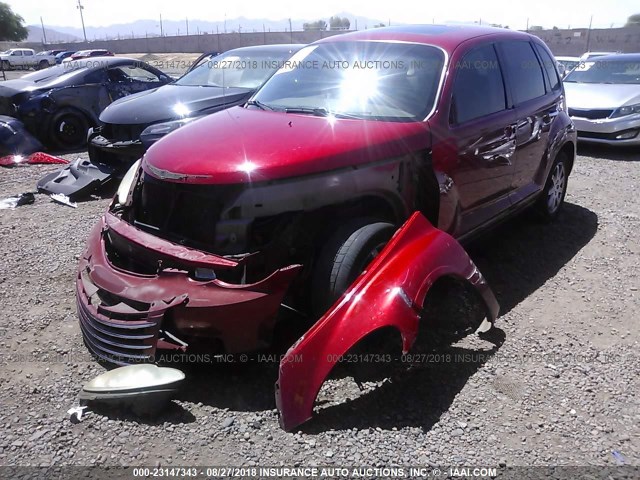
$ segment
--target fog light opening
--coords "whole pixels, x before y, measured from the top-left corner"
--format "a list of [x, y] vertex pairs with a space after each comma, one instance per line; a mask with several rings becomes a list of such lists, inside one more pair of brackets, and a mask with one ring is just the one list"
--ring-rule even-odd
[[615, 137], [616, 139], [621, 140], [631, 139], [636, 137], [638, 133], [637, 129], [633, 130], [629, 130], [619, 134]]

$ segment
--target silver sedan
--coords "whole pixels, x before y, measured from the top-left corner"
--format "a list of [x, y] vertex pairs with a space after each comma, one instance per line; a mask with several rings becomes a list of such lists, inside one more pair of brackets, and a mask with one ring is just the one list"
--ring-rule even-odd
[[618, 54], [605, 56], [581, 63], [564, 79], [564, 83], [568, 110], [578, 132], [578, 140], [588, 142], [616, 145], [640, 145], [640, 54]]

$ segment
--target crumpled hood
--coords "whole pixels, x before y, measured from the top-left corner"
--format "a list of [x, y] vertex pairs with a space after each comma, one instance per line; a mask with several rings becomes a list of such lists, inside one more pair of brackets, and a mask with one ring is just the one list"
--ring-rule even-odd
[[341, 168], [352, 167], [403, 155], [431, 146], [427, 122], [388, 122], [351, 119], [331, 119], [324, 117], [234, 107], [193, 122], [171, 133], [152, 146], [144, 156], [143, 169], [156, 177], [176, 182], [214, 184], [243, 183], [272, 180], [329, 171]]
[[[149, 124], [182, 118], [184, 112], [190, 112], [188, 116], [197, 116], [197, 112], [206, 113], [206, 109], [211, 109], [226, 104], [236, 104], [244, 99], [248, 99], [254, 90], [239, 88], [227, 88], [199, 86], [185, 86], [170, 84], [158, 88], [127, 96], [109, 105], [100, 115], [100, 121], [112, 124]], [[176, 105], [181, 105], [176, 112]]]
[[565, 82], [564, 85], [567, 103], [568, 107], [579, 109], [613, 109], [628, 105], [632, 105], [640, 103], [640, 85], [624, 84], [596, 84]]

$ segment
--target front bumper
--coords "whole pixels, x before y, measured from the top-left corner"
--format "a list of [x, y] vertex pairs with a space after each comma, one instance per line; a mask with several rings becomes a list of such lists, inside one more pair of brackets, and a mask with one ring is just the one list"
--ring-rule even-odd
[[[640, 145], [640, 115], [630, 115], [625, 117], [597, 119], [593, 120], [577, 117], [571, 117], [575, 125], [578, 132], [578, 140], [586, 142], [613, 145]], [[615, 138], [626, 133], [635, 134], [632, 138]]]
[[[215, 271], [242, 267], [241, 263], [181, 246], [149, 235], [108, 212], [92, 230], [88, 242], [88, 247], [80, 262], [76, 279], [76, 295], [80, 325], [86, 345], [100, 359], [120, 365], [155, 361], [157, 348], [180, 348], [163, 337], [163, 331], [188, 342], [205, 343], [215, 348], [217, 353], [236, 353], [255, 350], [268, 346], [280, 305], [289, 285], [302, 266], [294, 265], [277, 270], [262, 281], [252, 284], [235, 285], [216, 280], [195, 280], [192, 275], [195, 268], [207, 268]], [[167, 265], [152, 275], [126, 271], [110, 263], [107, 245], [111, 238], [117, 238], [119, 243], [125, 243], [131, 255], [150, 255], [157, 259], [158, 265]]]
[[107, 138], [101, 134], [99, 129], [90, 129], [88, 133], [88, 149], [90, 158], [93, 163], [100, 163], [122, 167], [126, 172], [126, 167], [138, 160], [143, 155], [146, 150], [140, 139], [124, 140], [112, 140]]

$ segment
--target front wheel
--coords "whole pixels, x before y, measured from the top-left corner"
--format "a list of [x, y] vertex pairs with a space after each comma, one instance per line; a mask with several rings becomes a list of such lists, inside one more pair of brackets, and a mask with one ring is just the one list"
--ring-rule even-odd
[[536, 205], [536, 209], [542, 218], [547, 221], [551, 221], [555, 219], [559, 213], [564, 202], [567, 186], [569, 171], [569, 165], [567, 155], [559, 152], [549, 174], [542, 194]]
[[50, 142], [53, 146], [62, 150], [74, 150], [83, 147], [86, 143], [86, 137], [89, 126], [86, 118], [82, 113], [73, 109], [66, 108], [61, 110], [55, 114], [51, 120], [49, 127], [49, 138]]
[[318, 315], [324, 313], [338, 297], [345, 292], [357, 277], [380, 252], [396, 230], [392, 224], [368, 219], [355, 219], [338, 229], [324, 246], [317, 260], [312, 281], [312, 301], [314, 313]]
[[39, 70], [44, 69], [49, 67], [49, 63], [45, 60], [41, 60], [43, 61], [40, 61], [36, 69]]

